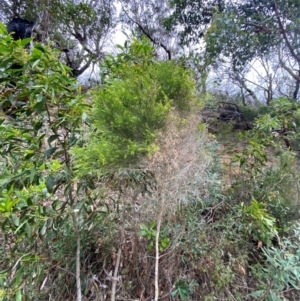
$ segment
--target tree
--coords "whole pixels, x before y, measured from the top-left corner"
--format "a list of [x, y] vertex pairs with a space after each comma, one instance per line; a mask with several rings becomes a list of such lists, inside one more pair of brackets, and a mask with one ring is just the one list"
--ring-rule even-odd
[[211, 22], [213, 15], [217, 12], [223, 11], [225, 1], [221, 0], [211, 0], [207, 1], [191, 0], [169, 0], [172, 11], [173, 9], [171, 16], [167, 19], [165, 23], [166, 27], [170, 30], [176, 28], [180, 32], [181, 42], [184, 44], [189, 44], [190, 42], [194, 42], [198, 43], [203, 36], [207, 28]]
[[171, 60], [165, 61], [158, 61], [155, 57], [154, 47], [149, 39], [144, 37], [140, 40], [134, 38], [130, 41], [126, 41], [124, 47], [119, 46], [120, 52], [116, 57], [112, 56], [107, 57], [102, 67], [103, 86], [95, 90], [92, 105], [91, 118], [94, 128], [90, 134], [88, 143], [82, 147], [77, 147], [74, 151], [77, 156], [80, 173], [91, 173], [91, 166], [99, 175], [115, 168], [128, 167], [141, 155], [153, 152], [156, 148], [154, 144], [158, 130], [165, 125], [167, 115], [172, 106], [180, 111], [188, 111], [190, 104], [194, 97], [194, 87], [190, 71], [184, 69]]
[[175, 55], [178, 50], [178, 34], [173, 30], [167, 31], [164, 24], [166, 18], [170, 17], [170, 8], [166, 0], [162, 1], [156, 0], [147, 1], [129, 0], [121, 0], [122, 8], [121, 20], [132, 28], [139, 34], [146, 36], [156, 47], [160, 56], [165, 57], [170, 60]]
[[275, 48], [281, 67], [286, 70], [295, 81], [295, 89], [293, 94], [293, 98], [296, 99], [298, 94], [300, 81], [300, 47], [298, 42], [300, 33], [299, 11], [300, 5], [300, 1], [285, 1], [281, 0], [277, 1], [273, 0], [267, 0], [265, 1], [248, 1], [242, 4], [239, 8], [240, 13], [246, 19], [244, 20], [245, 28], [264, 35], [266, 37], [272, 38], [272, 40], [266, 41], [265, 44]]
[[49, 40], [53, 41], [53, 46], [61, 50], [66, 63], [72, 70], [73, 75], [77, 77], [92, 65], [105, 57], [104, 47], [111, 33], [115, 26], [115, 15], [116, 13], [113, 1], [105, 0], [100, 3], [98, 1], [90, 0], [84, 2], [75, 0], [56, 0], [52, 1], [46, 0], [40, 0], [36, 1], [30, 0], [23, 0], [19, 1], [11, 0], [6, 0], [1, 3], [2, 13], [0, 16], [0, 20], [7, 23], [11, 18], [18, 15], [30, 21], [35, 21], [35, 40], [39, 42], [45, 43]]
[[[300, 48], [298, 43], [299, 37], [299, 28], [300, 24], [298, 14], [299, 1], [281, 1], [267, 0], [265, 1], [244, 1], [240, 3], [232, 3], [228, 4], [222, 13], [216, 13], [205, 38], [206, 44], [206, 54], [207, 66], [225, 57], [230, 58], [232, 63], [232, 72], [239, 73], [247, 64], [251, 63], [254, 59], [263, 57], [267, 58], [272, 55], [277, 57], [281, 67], [289, 76], [291, 81], [294, 81], [294, 92], [289, 96], [297, 100], [300, 80], [299, 74], [300, 66]], [[269, 93], [268, 102], [270, 102], [271, 93]], [[236, 80], [241, 83], [240, 79]]]

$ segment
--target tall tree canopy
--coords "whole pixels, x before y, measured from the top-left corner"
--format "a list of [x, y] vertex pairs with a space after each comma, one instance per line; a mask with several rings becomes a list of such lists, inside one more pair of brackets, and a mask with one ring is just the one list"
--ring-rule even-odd
[[224, 7], [224, 0], [210, 0], [206, 1], [196, 0], [170, 0], [169, 2], [173, 11], [171, 16], [166, 20], [165, 24], [167, 28], [171, 29], [175, 27], [179, 28], [182, 43], [186, 44], [192, 42], [198, 42], [199, 38], [203, 37], [205, 30], [210, 23], [215, 12], [223, 11]]
[[207, 63], [209, 65], [218, 60], [226, 58], [231, 58], [233, 72], [240, 71], [255, 58], [263, 56], [276, 58], [280, 66], [291, 78], [295, 82], [294, 87], [293, 98], [297, 98], [300, 80], [300, 51], [299, 38], [300, 30], [299, 13], [300, 1], [270, 0], [257, 1], [248, 0], [240, 2], [232, 2], [228, 3], [222, 12], [219, 12], [214, 15], [211, 26], [208, 31], [205, 38], [206, 43]]
[[73, 72], [73, 76], [78, 76], [84, 72], [92, 63], [97, 61], [104, 56], [104, 47], [109, 35], [115, 27], [115, 21], [116, 12], [113, 1], [107, 0], [100, 1], [89, 0], [85, 1], [69, 0], [17, 0], [6, 0], [0, 2], [0, 21], [7, 23], [12, 17], [19, 16], [35, 23], [35, 39], [41, 42], [52, 41], [55, 47], [63, 51], [66, 62]]

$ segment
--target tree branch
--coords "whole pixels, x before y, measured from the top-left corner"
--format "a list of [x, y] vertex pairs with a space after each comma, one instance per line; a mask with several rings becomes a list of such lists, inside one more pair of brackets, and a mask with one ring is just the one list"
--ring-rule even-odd
[[[294, 89], [293, 95], [293, 99], [296, 100], [297, 100], [297, 98], [300, 86], [300, 81], [296, 80], [295, 91]], [[298, 75], [300, 78], [300, 70], [299, 68]]]
[[161, 42], [156, 41], [145, 29], [140, 23], [131, 18], [123, 6], [122, 4], [122, 8], [127, 17], [135, 24], [138, 26], [138, 27], [144, 34], [152, 43], [161, 47], [165, 50], [168, 56], [168, 60], [171, 60], [172, 56], [171, 52], [166, 45], [165, 45]]
[[92, 58], [88, 58], [90, 59], [79, 69], [73, 69], [73, 74], [76, 78], [77, 77], [87, 70], [89, 67], [92, 61]]
[[282, 67], [283, 68], [296, 80], [299, 82], [300, 82], [300, 76], [295, 74], [292, 69], [287, 66], [280, 57], [279, 55], [279, 61]]
[[238, 82], [241, 86], [244, 89], [251, 95], [255, 102], [258, 102], [258, 100], [254, 92], [248, 87], [247, 86], [245, 83], [245, 81], [241, 78], [239, 74], [236, 74], [234, 77], [234, 79], [238, 81]]
[[111, 301], [115, 301], [116, 296], [117, 278], [118, 274], [122, 251], [122, 245], [124, 244], [125, 240], [125, 210], [123, 210], [122, 215], [121, 235], [121, 243], [120, 243], [117, 255], [117, 257], [114, 272], [112, 279], [111, 299]]
[[278, 23], [280, 29], [283, 36], [285, 42], [291, 54], [298, 63], [300, 63], [300, 58], [296, 53], [293, 48], [288, 39], [286, 31], [283, 26], [282, 22], [280, 18], [278, 10], [276, 5], [274, 1], [274, 8]]
[[254, 27], [258, 30], [255, 31], [260, 32], [267, 32], [278, 33], [280, 34], [282, 30], [277, 28], [269, 28], [265, 26], [251, 22], [246, 22], [243, 24], [248, 25]]
[[295, 74], [292, 69], [285, 65], [285, 64], [281, 59], [280, 61], [281, 65], [294, 79], [300, 82], [300, 76]]

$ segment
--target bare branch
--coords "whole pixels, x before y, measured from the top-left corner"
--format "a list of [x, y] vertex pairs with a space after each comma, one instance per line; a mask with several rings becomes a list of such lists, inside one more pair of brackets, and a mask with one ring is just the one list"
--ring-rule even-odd
[[251, 22], [246, 22], [243, 24], [251, 26], [256, 28], [255, 31], [258, 32], [265, 32], [276, 33], [280, 33], [278, 34], [282, 33], [282, 29], [274, 28], [269, 28], [265, 26]]
[[141, 23], [137, 21], [130, 17], [128, 13], [124, 7], [122, 3], [121, 2], [122, 8], [122, 9], [126, 15], [130, 20], [132, 22], [138, 26], [138, 27], [152, 43], [161, 47], [164, 49], [168, 56], [168, 60], [171, 60], [172, 56], [171, 51], [166, 45], [159, 41], [156, 41], [147, 30], [143, 27]]
[[294, 50], [293, 46], [290, 44], [286, 31], [283, 26], [276, 4], [274, 2], [274, 7], [275, 13], [277, 17], [278, 24], [279, 26], [285, 42], [291, 54], [294, 58], [296, 60], [299, 62], [300, 62], [300, 58], [296, 53]]
[[242, 79], [238, 73], [237, 73], [234, 78], [236, 79], [243, 89], [245, 89], [249, 94], [250, 95], [251, 95], [255, 102], [258, 102], [258, 100], [254, 92], [246, 85], [244, 80]]
[[300, 76], [296, 74], [295, 73], [291, 68], [287, 66], [281, 57], [281, 54], [279, 50], [278, 55], [279, 61], [282, 68], [283, 68], [296, 80], [300, 82]]

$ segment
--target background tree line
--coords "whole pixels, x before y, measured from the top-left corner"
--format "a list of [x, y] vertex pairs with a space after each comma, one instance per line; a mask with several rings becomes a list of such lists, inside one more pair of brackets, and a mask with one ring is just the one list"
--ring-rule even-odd
[[160, 57], [168, 59], [182, 56], [190, 58], [190, 63], [204, 79], [207, 72], [219, 83], [221, 78], [233, 83], [245, 101], [258, 101], [269, 103], [274, 97], [287, 96], [298, 100], [299, 84], [299, 47], [298, 43], [299, 27], [298, 17], [299, 3], [295, 1], [245, 1], [241, 3], [232, 1], [193, 1], [189, 0], [169, 1], [110, 1], [98, 3], [94, 1], [6, 1], [1, 2], [0, 17], [2, 22], [6, 23], [13, 17], [17, 15], [36, 23], [34, 31], [35, 40], [41, 42], [51, 41], [55, 47], [61, 51], [61, 56], [71, 69], [76, 77], [103, 59], [111, 42], [110, 38], [116, 29], [132, 30], [149, 38], [155, 46]]

